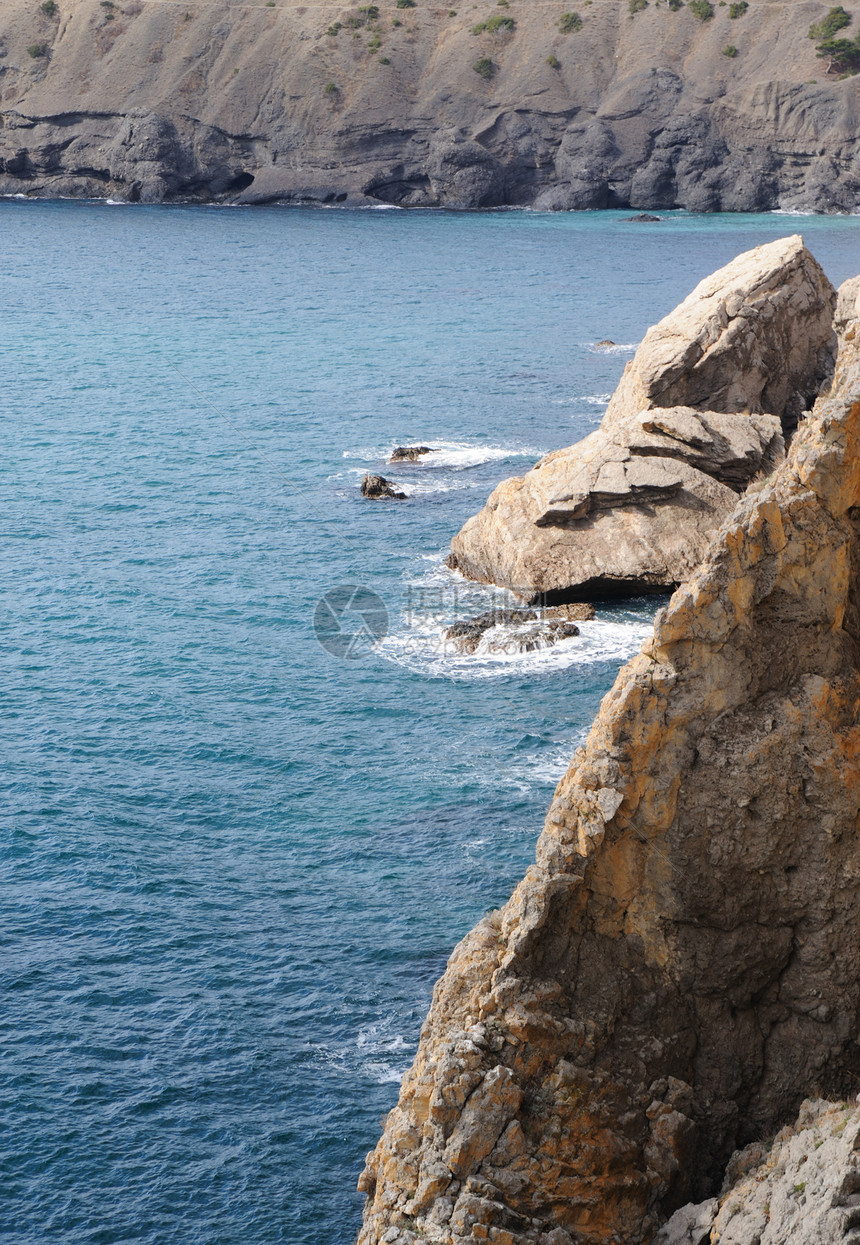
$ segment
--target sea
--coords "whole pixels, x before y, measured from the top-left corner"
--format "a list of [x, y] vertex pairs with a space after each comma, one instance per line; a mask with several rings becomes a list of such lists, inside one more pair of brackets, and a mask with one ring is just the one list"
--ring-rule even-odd
[[[834, 283], [860, 272], [860, 218], [666, 213], [660, 222], [632, 223], [624, 212], [569, 214], [207, 208], [2, 200], [3, 370], [2, 394], [2, 748], [0, 816], [0, 1239], [4, 1245], [351, 1245], [361, 1218], [355, 1182], [412, 1058], [433, 986], [455, 944], [485, 912], [503, 904], [531, 859], [552, 792], [622, 664], [648, 635], [658, 598], [602, 605], [577, 637], [537, 651], [454, 653], [442, 628], [505, 601], [503, 593], [469, 584], [443, 565], [450, 538], [501, 481], [593, 430], [645, 330], [718, 266], [754, 245], [800, 231]], [[405, 500], [366, 501], [358, 488], [368, 470], [393, 479]], [[388, 465], [392, 449], [413, 443], [432, 447], [417, 463]]]

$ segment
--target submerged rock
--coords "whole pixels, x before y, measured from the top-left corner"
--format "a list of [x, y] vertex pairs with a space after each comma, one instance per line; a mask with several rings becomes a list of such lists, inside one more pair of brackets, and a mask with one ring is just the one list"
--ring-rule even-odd
[[425, 446], [398, 446], [393, 451], [389, 460], [392, 463], [406, 461], [415, 461], [425, 455], [433, 452], [433, 448]]
[[735, 504], [735, 493], [770, 472], [784, 455], [784, 435], [831, 374], [837, 341], [832, 325], [834, 288], [797, 235], [749, 251], [701, 283], [679, 307], [647, 333], [614, 394], [599, 429], [577, 445], [548, 454], [524, 477], [505, 481], [496, 488], [482, 511], [466, 523], [452, 542], [449, 564], [473, 579], [507, 587], [528, 599], [553, 591], [588, 598], [671, 588], [689, 575], [703, 556], [710, 536]]
[[539, 616], [534, 610], [519, 609], [490, 611], [474, 618], [453, 624], [443, 632], [444, 639], [452, 642], [457, 651], [467, 654], [474, 653], [481, 643], [488, 652], [528, 652], [553, 645], [561, 640], [578, 636], [579, 630], [572, 621], [573, 617], [581, 619], [595, 616], [592, 609], [589, 613], [577, 612], [581, 607], [562, 606], [546, 610]]
[[[653, 637], [621, 672], [554, 796], [533, 864], [504, 908], [486, 916], [453, 952], [422, 1030], [418, 1053], [359, 1184], [368, 1195], [360, 1245], [429, 1238], [442, 1245], [464, 1241], [645, 1245], [677, 1206], [716, 1195], [730, 1154], [751, 1137], [767, 1137], [793, 1118], [812, 1085], [839, 1096], [858, 1084], [860, 1011], [860, 835], [860, 360], [849, 328], [833, 390], [797, 432], [787, 460], [761, 488], [737, 501], [698, 569], [656, 617]], [[795, 1200], [807, 1195], [802, 1172], [792, 1185]], [[842, 1183], [840, 1197], [854, 1198], [854, 1184]]]
[[642, 212], [627, 218], [623, 218], [626, 223], [650, 223], [661, 222], [663, 218], [646, 212]]
[[407, 495], [403, 492], [396, 489], [392, 482], [379, 475], [368, 473], [362, 479], [360, 489], [362, 496], [371, 499], [405, 499]]

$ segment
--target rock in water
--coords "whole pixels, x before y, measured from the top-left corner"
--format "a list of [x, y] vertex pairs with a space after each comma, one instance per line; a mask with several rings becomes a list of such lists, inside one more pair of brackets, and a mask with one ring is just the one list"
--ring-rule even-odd
[[394, 449], [389, 460], [392, 463], [406, 461], [416, 461], [425, 455], [433, 452], [432, 447], [422, 446], [399, 446]]
[[644, 1245], [677, 1205], [715, 1195], [730, 1153], [753, 1137], [766, 1137], [792, 1117], [811, 1087], [843, 1097], [860, 1075], [860, 835], [860, 358], [849, 332], [833, 389], [797, 431], [788, 459], [761, 488], [739, 500], [696, 573], [657, 615], [653, 637], [621, 672], [553, 798], [533, 864], [504, 908], [485, 917], [456, 948], [436, 989], [417, 1055], [359, 1185], [368, 1195], [360, 1245], [488, 1240], [517, 1245]]
[[643, 212], [627, 218], [623, 218], [626, 223], [652, 223], [661, 222], [663, 218], [646, 212]]
[[379, 475], [368, 473], [362, 478], [360, 489], [362, 496], [372, 499], [406, 499], [406, 493], [397, 490], [391, 482]]
[[735, 492], [771, 470], [783, 455], [782, 433], [790, 430], [832, 372], [836, 341], [832, 325], [834, 290], [797, 235], [749, 251], [701, 283], [677, 309], [650, 330], [627, 367], [598, 430], [577, 445], [548, 454], [525, 477], [504, 481], [452, 542], [449, 564], [471, 578], [504, 586], [529, 599], [548, 592], [578, 593], [585, 598], [671, 588], [686, 578], [702, 558], [711, 535], [735, 504]]
[[[444, 639], [451, 642], [458, 651], [467, 654], [474, 653], [484, 640], [488, 652], [528, 652], [551, 646], [562, 640], [579, 636], [579, 631], [572, 619], [594, 618], [594, 611], [588, 606], [561, 606], [546, 610], [539, 616], [534, 610], [495, 610], [452, 625], [443, 632]], [[491, 634], [497, 628], [505, 628], [496, 637]]]

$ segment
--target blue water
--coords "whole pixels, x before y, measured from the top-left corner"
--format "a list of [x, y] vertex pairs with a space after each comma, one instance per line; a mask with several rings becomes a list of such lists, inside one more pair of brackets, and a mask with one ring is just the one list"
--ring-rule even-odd
[[[455, 657], [439, 648], [441, 624], [485, 606], [491, 594], [468, 588], [441, 566], [449, 538], [499, 480], [593, 428], [637, 340], [704, 275], [746, 247], [800, 229], [836, 283], [860, 270], [860, 220], [676, 216], [658, 225], [627, 225], [619, 212], [571, 215], [187, 209], [0, 202], [4, 304], [2, 664], [2, 953], [0, 957], [0, 1237], [5, 1242], [349, 1245], [361, 1216], [354, 1182], [412, 1055], [433, 984], [454, 944], [484, 911], [503, 902], [530, 859], [552, 789], [624, 658], [639, 646], [653, 603], [603, 610], [578, 641], [524, 657]], [[361, 585], [379, 597], [389, 617], [349, 658], [327, 652], [313, 636], [316, 602], [337, 584]], [[363, 503], [357, 485], [365, 469], [385, 470], [411, 494], [404, 503]], [[384, 467], [393, 445], [416, 440], [439, 448], [418, 466]]]

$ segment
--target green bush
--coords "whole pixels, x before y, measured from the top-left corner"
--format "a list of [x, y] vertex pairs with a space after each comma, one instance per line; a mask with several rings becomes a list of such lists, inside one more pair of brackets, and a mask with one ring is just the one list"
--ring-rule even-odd
[[550, 54], [546, 59], [546, 64], [557, 71], [560, 67], [560, 63], [558, 59], [554, 54]]
[[41, 11], [49, 17], [53, 17], [58, 11], [58, 6], [55, 0], [45, 0], [40, 6]]
[[359, 12], [365, 20], [365, 22], [374, 21], [379, 17], [379, 10], [377, 6], [373, 5], [368, 5], [359, 8]]
[[401, 9], [416, 8], [416, 0], [396, 0], [396, 8]]
[[860, 70], [860, 34], [853, 40], [845, 38], [837, 39], [828, 39], [819, 44], [816, 50], [818, 58], [825, 58], [829, 59], [828, 71], [835, 70], [845, 76], [852, 75]]
[[327, 28], [325, 33], [329, 36], [336, 37], [339, 32], [342, 28], [341, 22], [335, 22]]
[[629, 10], [632, 15], [645, 9], [648, 5], [649, 0], [629, 0]]
[[668, 6], [671, 11], [677, 11], [684, 7], [684, 0], [668, 0]]
[[46, 46], [42, 44], [35, 44], [28, 46], [27, 51], [30, 57], [35, 58], [46, 56]]
[[824, 41], [831, 40], [837, 32], [851, 24], [852, 18], [841, 5], [831, 9], [825, 18], [819, 22], [811, 25], [808, 34], [809, 39]]
[[576, 12], [564, 12], [559, 19], [559, 31], [564, 34], [579, 31], [583, 25], [583, 21], [580, 15]]
[[730, 44], [723, 48], [722, 53], [725, 56], [732, 59], [738, 56], [738, 50], [736, 46]]
[[326, 95], [333, 96], [338, 93], [338, 88], [333, 82], [329, 82], [324, 86], [324, 91]]
[[714, 14], [714, 9], [709, 0], [689, 0], [688, 6], [690, 10], [697, 19], [703, 22], [713, 19]]
[[487, 33], [494, 34], [501, 30], [512, 32], [515, 28], [515, 21], [512, 17], [508, 17], [501, 15], [493, 15], [484, 21], [477, 24], [471, 28], [471, 34], [476, 35]]
[[390, 65], [390, 59], [384, 56], [379, 58], [379, 63], [382, 65]]
[[475, 72], [487, 80], [491, 79], [495, 73], [497, 68], [490, 58], [482, 57], [475, 62], [472, 67]]
[[747, 0], [736, 0], [738, 1], [729, 5], [729, 17], [732, 19], [736, 19], [742, 17], [747, 11], [749, 7]]

